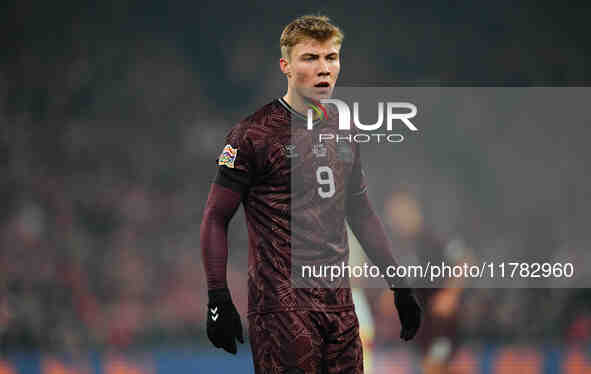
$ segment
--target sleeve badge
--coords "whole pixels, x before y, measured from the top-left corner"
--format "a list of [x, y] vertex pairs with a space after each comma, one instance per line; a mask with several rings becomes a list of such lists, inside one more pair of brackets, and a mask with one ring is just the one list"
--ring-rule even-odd
[[224, 165], [230, 168], [234, 168], [235, 158], [236, 160], [238, 150], [237, 148], [233, 148], [230, 144], [227, 144], [224, 148], [220, 155], [218, 159], [218, 165]]

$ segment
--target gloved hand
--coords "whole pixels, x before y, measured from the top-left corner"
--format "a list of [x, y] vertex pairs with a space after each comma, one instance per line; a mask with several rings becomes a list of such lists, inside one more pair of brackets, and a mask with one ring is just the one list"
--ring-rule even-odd
[[240, 343], [244, 343], [241, 320], [239, 315], [232, 301], [228, 288], [208, 290], [209, 300], [207, 314], [207, 335], [209, 339], [215, 347], [223, 349], [235, 355], [237, 351], [236, 338]]
[[399, 315], [399, 319], [401, 323], [401, 329], [400, 338], [407, 341], [413, 338], [416, 334], [420, 326], [422, 310], [414, 293], [411, 288], [398, 288], [394, 289], [393, 288], [395, 305]]

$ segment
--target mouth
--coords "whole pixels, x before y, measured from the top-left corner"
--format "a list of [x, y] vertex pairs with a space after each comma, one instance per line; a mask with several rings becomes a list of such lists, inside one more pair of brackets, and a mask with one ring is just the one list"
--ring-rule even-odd
[[319, 88], [329, 88], [330, 86], [330, 84], [329, 83], [324, 81], [325, 82], [320, 82], [315, 85], [314, 86], [314, 87]]

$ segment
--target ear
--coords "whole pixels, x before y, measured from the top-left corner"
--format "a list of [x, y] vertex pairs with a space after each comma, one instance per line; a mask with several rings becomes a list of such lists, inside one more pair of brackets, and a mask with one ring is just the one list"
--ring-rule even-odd
[[289, 61], [285, 58], [281, 57], [279, 61], [280, 65], [280, 68], [283, 73], [284, 74], [289, 78], [291, 78], [291, 69]]

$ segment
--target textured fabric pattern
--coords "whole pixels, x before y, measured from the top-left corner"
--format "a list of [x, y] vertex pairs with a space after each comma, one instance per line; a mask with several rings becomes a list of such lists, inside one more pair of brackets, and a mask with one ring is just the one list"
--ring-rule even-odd
[[[326, 142], [323, 150], [318, 148], [318, 133], [348, 136], [347, 132], [339, 130], [336, 118], [318, 123], [312, 131], [306, 129], [304, 120], [292, 117], [292, 112], [276, 99], [242, 121], [232, 128], [226, 138], [225, 144], [237, 150], [232, 168], [219, 165], [220, 176], [216, 181], [236, 190], [242, 194], [249, 235], [249, 264], [248, 268], [249, 314], [299, 310], [334, 311], [350, 310], [353, 306], [348, 278], [341, 278], [329, 288], [322, 282], [318, 287], [294, 288], [291, 283], [292, 259], [302, 263], [321, 264], [348, 263], [348, 246], [345, 220], [347, 195], [363, 194], [365, 187], [357, 146], [353, 143], [336, 144], [335, 140]], [[328, 177], [317, 172], [330, 167], [334, 184], [333, 190], [319, 183], [317, 179]]]
[[359, 324], [354, 310], [339, 312], [327, 312], [303, 311], [261, 314], [249, 316], [249, 334], [256, 374], [282, 374], [286, 373], [327, 374], [358, 374], [363, 373], [363, 353], [361, 341], [359, 335]]

